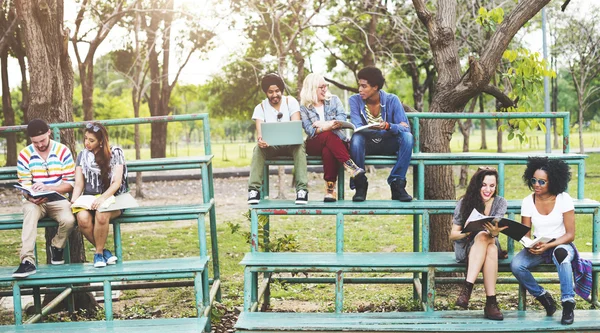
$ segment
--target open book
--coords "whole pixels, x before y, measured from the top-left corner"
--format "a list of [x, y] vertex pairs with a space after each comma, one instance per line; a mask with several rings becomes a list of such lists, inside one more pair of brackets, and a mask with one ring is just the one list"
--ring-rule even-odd
[[379, 124], [373, 124], [361, 126], [359, 127], [355, 127], [355, 125], [350, 122], [337, 120], [335, 121], [341, 124], [341, 128], [346, 128], [351, 129], [355, 132], [358, 132], [362, 130], [379, 126]]
[[523, 246], [527, 248], [531, 248], [540, 243], [547, 243], [553, 240], [552, 238], [546, 237], [540, 237], [532, 239], [526, 236], [523, 236], [519, 241]]
[[463, 228], [462, 233], [475, 232], [485, 230], [483, 224], [487, 222], [498, 225], [500, 227], [509, 226], [504, 230], [500, 232], [518, 241], [531, 230], [530, 228], [516, 221], [507, 218], [488, 216], [482, 214], [475, 209], [473, 209]]
[[[112, 196], [105, 200], [101, 206], [96, 211], [103, 212], [112, 211], [124, 209], [129, 208], [138, 207], [139, 205], [135, 199], [128, 193], [123, 193], [116, 196]], [[82, 210], [91, 210], [92, 203], [96, 200], [97, 196], [93, 195], [81, 195], [71, 206], [73, 213], [78, 212]]]
[[37, 192], [32, 190], [30, 186], [23, 186], [19, 184], [15, 184], [14, 187], [20, 190], [24, 193], [27, 194], [35, 199], [43, 198], [47, 198], [49, 202], [53, 201], [66, 200], [67, 198], [59, 193], [55, 191], [39, 191]]

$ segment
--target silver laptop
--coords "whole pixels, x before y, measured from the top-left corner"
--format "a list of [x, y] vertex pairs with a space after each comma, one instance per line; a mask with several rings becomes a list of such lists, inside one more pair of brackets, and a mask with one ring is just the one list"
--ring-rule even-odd
[[294, 145], [303, 144], [302, 127], [301, 121], [290, 121], [288, 122], [266, 122], [261, 124], [262, 139], [271, 146]]

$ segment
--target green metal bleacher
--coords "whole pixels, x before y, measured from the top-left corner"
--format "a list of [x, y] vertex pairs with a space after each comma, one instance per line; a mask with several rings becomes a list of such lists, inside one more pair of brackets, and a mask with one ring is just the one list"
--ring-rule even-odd
[[[436, 214], [452, 214], [456, 205], [456, 200], [424, 200], [425, 165], [497, 165], [499, 174], [499, 194], [504, 195], [505, 165], [526, 165], [526, 158], [532, 154], [564, 159], [568, 164], [577, 166], [577, 198], [574, 203], [576, 214], [592, 214], [592, 252], [581, 255], [593, 261], [593, 280], [592, 303], [598, 306], [598, 272], [600, 268], [600, 202], [584, 198], [585, 170], [585, 155], [569, 153], [568, 113], [538, 114], [449, 114], [409, 113], [416, 139], [412, 158], [415, 200], [408, 202], [385, 200], [368, 200], [362, 203], [344, 199], [343, 178], [338, 181], [338, 202], [328, 203], [312, 200], [306, 205], [298, 206], [291, 200], [269, 200], [268, 179], [263, 186], [264, 199], [259, 204], [250, 206], [251, 230], [251, 250], [240, 263], [244, 266], [244, 309], [235, 327], [239, 332], [310, 331], [543, 331], [559, 331], [564, 329], [556, 319], [545, 318], [544, 314], [525, 312], [525, 291], [519, 287], [519, 306], [517, 311], [504, 311], [505, 322], [493, 323], [484, 319], [480, 312], [466, 311], [434, 311], [436, 283], [458, 282], [456, 278], [437, 278], [436, 272], [465, 272], [465, 265], [455, 263], [453, 252], [429, 252], [430, 216]], [[563, 118], [563, 154], [433, 153], [421, 153], [418, 148], [420, 119], [453, 119], [460, 118], [483, 119], [514, 118]], [[326, 253], [303, 252], [297, 253], [279, 253], [259, 252], [259, 235], [264, 235], [263, 242], [268, 242], [269, 229], [273, 223], [269, 217], [263, 225], [264, 233], [259, 232], [259, 216], [270, 217], [280, 215], [332, 215], [336, 217], [336, 252]], [[413, 215], [413, 252], [391, 253], [368, 253], [344, 252], [344, 218], [351, 215]], [[344, 283], [405, 283], [412, 284], [416, 295], [422, 304], [423, 312], [379, 313], [343, 313]], [[293, 283], [335, 283], [335, 313], [321, 313], [257, 312], [261, 302], [269, 306], [269, 285], [274, 281]], [[570, 330], [585, 331], [598, 327], [593, 319], [600, 310], [577, 311], [577, 320]], [[413, 273], [412, 277], [345, 277], [350, 273], [368, 273], [372, 272]], [[366, 165], [391, 165], [396, 161], [394, 156], [367, 156]], [[275, 273], [331, 273], [334, 277], [278, 277]], [[499, 272], [510, 272], [509, 263], [514, 253], [514, 242], [508, 239], [509, 259], [499, 261]], [[520, 213], [521, 200], [508, 200], [508, 217], [513, 218]], [[290, 165], [292, 161], [288, 157], [268, 160], [266, 165]], [[556, 271], [552, 265], [542, 265], [536, 270], [541, 272]], [[308, 165], [321, 165], [320, 158], [308, 157]], [[517, 283], [514, 278], [501, 278], [500, 283]], [[529, 324], [525, 327], [519, 321], [527, 319]], [[543, 278], [554, 283], [557, 278]]]
[[[124, 210], [123, 214], [112, 221], [115, 253], [121, 260], [116, 264], [100, 269], [94, 269], [91, 263], [69, 263], [66, 256], [67, 265], [38, 265], [37, 273], [25, 279], [12, 279], [13, 267], [0, 267], [0, 288], [12, 288], [14, 309], [15, 326], [0, 326], [0, 332], [25, 331], [59, 331], [64, 332], [77, 330], [111, 332], [156, 332], [178, 327], [178, 331], [210, 331], [210, 313], [212, 302], [220, 297], [220, 283], [212, 163], [208, 114], [195, 114], [163, 117], [154, 117], [139, 119], [120, 119], [97, 121], [106, 126], [182, 121], [202, 121], [204, 149], [205, 155], [187, 158], [165, 158], [127, 161], [128, 172], [186, 170], [200, 170], [202, 186], [201, 203], [138, 207]], [[113, 321], [112, 292], [113, 282], [171, 280], [185, 280], [184, 285], [193, 285], [197, 318], [122, 321]], [[198, 244], [198, 257], [139, 260], [135, 261], [123, 261], [123, 253], [121, 224], [155, 222], [173, 223], [186, 220], [197, 220]], [[60, 293], [53, 305], [58, 304], [60, 300], [67, 299], [72, 310], [71, 294], [83, 289], [78, 284], [98, 282], [103, 284], [106, 322], [64, 323], [47, 323], [31, 325], [23, 325], [21, 297], [22, 291], [32, 289], [36, 315], [29, 319], [28, 323], [40, 320], [52, 307], [41, 308], [41, 288], [49, 286], [60, 286]], [[0, 230], [21, 229], [23, 216], [19, 213], [0, 214]], [[85, 127], [85, 122], [74, 123], [50, 124], [55, 140], [59, 141], [60, 129]], [[0, 171], [0, 181], [17, 181], [16, 167], [2, 167]], [[0, 133], [23, 131], [27, 126], [0, 127]], [[209, 257], [205, 224], [206, 215], [209, 221], [211, 253]], [[39, 221], [38, 227], [57, 226], [56, 222], [48, 218]], [[140, 288], [169, 285], [164, 282], [141, 282]], [[209, 277], [209, 265], [212, 261], [212, 277]]]

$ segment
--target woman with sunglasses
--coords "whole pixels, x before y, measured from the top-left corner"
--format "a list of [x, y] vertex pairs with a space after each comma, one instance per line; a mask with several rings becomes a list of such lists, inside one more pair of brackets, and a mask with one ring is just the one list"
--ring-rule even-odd
[[364, 170], [356, 165], [350, 157], [348, 150], [349, 139], [344, 132], [339, 121], [346, 121], [347, 115], [339, 98], [329, 93], [327, 84], [322, 75], [311, 73], [305, 78], [300, 95], [301, 99], [300, 111], [303, 127], [308, 137], [305, 144], [307, 155], [321, 156], [323, 163], [325, 186], [324, 202], [332, 202], [337, 200], [336, 187], [339, 165], [342, 164], [352, 177], [364, 174]]
[[511, 263], [511, 270], [517, 279], [544, 307], [548, 316], [552, 316], [556, 309], [556, 304], [550, 293], [540, 286], [529, 270], [541, 264], [552, 262], [556, 265], [560, 282], [562, 305], [563, 309], [561, 322], [564, 326], [574, 322], [575, 294], [573, 283], [573, 274], [572, 263], [578, 263], [579, 256], [573, 242], [575, 235], [575, 217], [573, 201], [570, 195], [566, 191], [571, 175], [568, 165], [563, 160], [551, 160], [546, 157], [530, 157], [522, 177], [524, 181], [533, 192], [523, 200], [521, 210], [521, 220], [524, 225], [532, 227], [535, 237], [549, 237], [551, 242], [538, 244], [531, 248], [525, 248], [515, 256]]
[[121, 214], [121, 210], [102, 212], [96, 211], [108, 198], [128, 191], [127, 172], [123, 150], [118, 147], [109, 145], [108, 133], [105, 127], [98, 123], [87, 123], [85, 130], [84, 148], [77, 156], [75, 175], [75, 184], [71, 202], [73, 203], [82, 195], [93, 195], [97, 196], [92, 205], [92, 210], [79, 211], [76, 216], [79, 229], [86, 239], [95, 246], [94, 267], [104, 267], [108, 264], [115, 264], [118, 259], [105, 246], [109, 229], [109, 222]]
[[485, 318], [496, 320], [503, 320], [503, 315], [498, 306], [496, 298], [496, 284], [498, 269], [498, 257], [505, 257], [505, 253], [501, 250], [498, 238], [499, 233], [508, 227], [499, 228], [496, 224], [484, 223], [486, 229], [475, 234], [471, 233], [464, 234], [462, 231], [469, 217], [474, 209], [487, 216], [503, 217], [507, 210], [507, 202], [504, 198], [497, 195], [497, 185], [498, 173], [494, 168], [484, 167], [478, 169], [469, 182], [465, 195], [458, 202], [454, 212], [452, 228], [450, 234], [450, 240], [454, 241], [455, 254], [457, 262], [463, 262], [467, 264], [467, 273], [465, 281], [457, 300], [456, 305], [466, 309], [470, 299], [474, 284], [480, 271], [483, 271], [483, 279], [486, 296], [486, 303], [484, 309]]

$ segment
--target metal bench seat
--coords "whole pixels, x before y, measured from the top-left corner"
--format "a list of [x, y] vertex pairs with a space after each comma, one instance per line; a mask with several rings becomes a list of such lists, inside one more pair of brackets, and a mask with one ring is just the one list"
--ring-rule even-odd
[[575, 310], [576, 321], [571, 325], [566, 326], [560, 324], [560, 314], [556, 313], [553, 317], [547, 317], [543, 311], [503, 311], [504, 321], [493, 321], [484, 318], [481, 310], [477, 311], [467, 311], [409, 312], [363, 313], [319, 313], [241, 312], [235, 327], [238, 332], [249, 332], [278, 333], [283, 331], [294, 332], [423, 332], [569, 332], [576, 331], [580, 332], [597, 331], [600, 310]]

